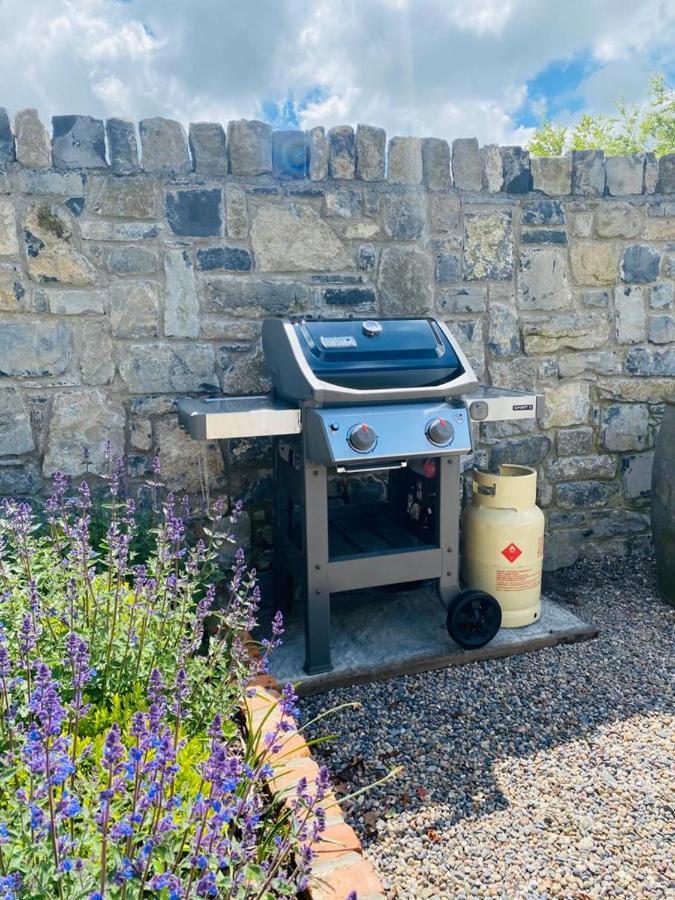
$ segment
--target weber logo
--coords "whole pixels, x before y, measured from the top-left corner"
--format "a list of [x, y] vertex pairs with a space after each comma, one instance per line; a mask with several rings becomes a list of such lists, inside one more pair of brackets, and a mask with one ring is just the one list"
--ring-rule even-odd
[[357, 347], [357, 342], [353, 336], [321, 336], [319, 340], [324, 349], [333, 349], [351, 347]]
[[533, 410], [534, 407], [533, 404], [515, 404], [511, 407], [513, 411], [528, 411]]

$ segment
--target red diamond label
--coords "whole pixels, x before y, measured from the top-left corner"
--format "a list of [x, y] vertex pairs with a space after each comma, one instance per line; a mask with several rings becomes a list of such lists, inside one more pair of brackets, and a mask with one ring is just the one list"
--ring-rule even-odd
[[512, 542], [504, 548], [501, 552], [504, 557], [511, 563], [514, 563], [515, 561], [522, 553], [521, 549], [514, 543]]

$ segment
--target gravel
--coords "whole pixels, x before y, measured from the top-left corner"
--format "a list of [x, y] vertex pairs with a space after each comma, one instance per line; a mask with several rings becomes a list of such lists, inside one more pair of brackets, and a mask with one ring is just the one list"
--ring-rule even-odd
[[[389, 898], [593, 898], [675, 898], [675, 706], [673, 695], [675, 611], [657, 599], [652, 559], [585, 561], [559, 575], [547, 585], [547, 594], [602, 630], [599, 639], [513, 657], [341, 689], [301, 701], [304, 719], [347, 701], [361, 701], [363, 709], [338, 712], [328, 721], [335, 740], [317, 746], [314, 753], [330, 767], [338, 792], [343, 796], [380, 778], [397, 765], [405, 767], [401, 775], [345, 804], [346, 818], [361, 835], [366, 855], [379, 873]], [[325, 721], [311, 735], [326, 734]]]

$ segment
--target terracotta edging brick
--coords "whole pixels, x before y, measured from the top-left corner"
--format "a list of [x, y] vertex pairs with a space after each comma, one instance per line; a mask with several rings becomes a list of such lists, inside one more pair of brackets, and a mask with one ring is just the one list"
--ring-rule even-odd
[[[372, 865], [364, 857], [358, 834], [345, 822], [336, 795], [330, 790], [322, 804], [326, 811], [326, 829], [321, 839], [314, 847], [315, 854], [310, 885], [307, 893], [312, 900], [345, 900], [351, 891], [355, 891], [359, 900], [385, 900], [384, 890]], [[268, 782], [271, 792], [285, 805], [286, 797], [300, 778], [305, 777], [310, 785], [315, 781], [319, 768], [302, 734], [295, 728], [280, 735], [282, 747], [278, 752], [269, 755], [269, 761], [274, 771]], [[243, 705], [247, 720], [254, 728], [264, 720], [265, 731], [272, 730], [281, 717], [278, 705], [280, 686], [272, 676], [264, 675], [253, 680]]]

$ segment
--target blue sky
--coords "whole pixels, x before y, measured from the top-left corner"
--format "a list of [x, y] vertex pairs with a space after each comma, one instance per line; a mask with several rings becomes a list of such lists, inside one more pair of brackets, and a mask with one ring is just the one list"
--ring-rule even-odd
[[36, 106], [46, 121], [52, 114], [74, 113], [135, 118], [162, 114], [184, 122], [261, 118], [280, 128], [365, 122], [384, 126], [390, 134], [436, 135], [447, 138], [477, 136], [482, 143], [526, 142], [545, 107], [549, 116], [568, 123], [584, 111], [610, 112], [618, 95], [633, 103], [643, 98], [652, 72], [664, 72], [675, 82], [675, 3], [671, 0], [417, 0], [189, 0], [0, 0], [0, 103], [12, 113], [26, 106]]

